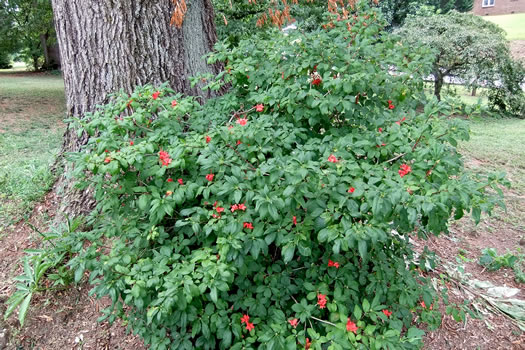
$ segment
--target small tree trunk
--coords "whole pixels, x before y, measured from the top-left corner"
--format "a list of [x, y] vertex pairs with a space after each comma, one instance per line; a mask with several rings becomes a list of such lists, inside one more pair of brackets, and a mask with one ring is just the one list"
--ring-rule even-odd
[[476, 96], [477, 90], [477, 86], [475, 86], [472, 88], [471, 95], [472, 96]]
[[48, 48], [48, 43], [47, 43], [49, 35], [47, 33], [40, 35], [40, 38], [42, 50], [44, 57], [44, 62], [42, 66], [42, 69], [47, 70], [45, 69], [49, 69], [50, 65], [50, 60]]
[[438, 69], [436, 69], [434, 73], [435, 80], [434, 91], [434, 95], [437, 97], [438, 101], [441, 101], [441, 96], [440, 96], [444, 80], [444, 78], [442, 72]]
[[[213, 9], [210, 0], [186, 0], [188, 8], [182, 28], [171, 27], [170, 20], [174, 7], [172, 0], [151, 1], [145, 0], [52, 0], [58, 43], [60, 48], [62, 68], [64, 78], [68, 115], [82, 117], [88, 112], [93, 111], [96, 105], [107, 102], [107, 95], [122, 89], [127, 92], [131, 92], [135, 86], [149, 84], [159, 85], [167, 81], [174, 90], [187, 94], [196, 95], [206, 98], [211, 96], [202, 93], [199, 87], [191, 87], [189, 77], [197, 73], [218, 73], [220, 67], [207, 65], [202, 56], [211, 50], [216, 40]], [[66, 198], [61, 209], [67, 213], [73, 215], [89, 211], [93, 203], [88, 194], [74, 192], [71, 186], [73, 181], [62, 176], [55, 185], [54, 191], [61, 191]], [[88, 140], [86, 134], [78, 138], [74, 130], [67, 128], [61, 153], [79, 150]]]

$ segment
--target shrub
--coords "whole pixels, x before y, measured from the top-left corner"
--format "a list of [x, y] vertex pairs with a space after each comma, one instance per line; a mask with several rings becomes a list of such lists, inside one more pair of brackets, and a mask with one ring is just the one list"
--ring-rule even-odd
[[343, 349], [418, 348], [424, 332], [414, 323], [416, 318], [434, 328], [439, 322], [439, 314], [431, 308], [437, 297], [413, 255], [409, 236], [445, 233], [451, 214], [458, 218], [471, 211], [477, 221], [482, 211], [490, 212], [497, 199], [487, 195], [487, 188], [497, 188], [501, 178], [476, 178], [463, 172], [462, 160], [455, 148], [457, 140], [469, 137], [464, 122], [444, 117], [449, 107], [434, 100], [424, 101], [422, 76], [427, 75], [431, 64], [426, 51], [399, 45], [397, 37], [379, 31], [383, 24], [374, 11], [364, 8], [353, 18], [327, 23], [326, 29], [307, 35], [295, 32], [285, 36], [276, 31], [268, 40], [256, 37], [231, 49], [221, 44], [208, 61], [223, 61], [226, 69], [216, 78], [208, 77], [209, 88], [231, 85], [230, 92], [201, 106], [194, 98], [174, 94], [168, 87], [139, 87], [131, 96], [120, 92], [93, 114], [78, 121], [91, 137], [85, 150], [72, 155], [80, 188], [92, 189], [98, 204], [90, 219], [93, 229], [85, 238], [84, 251], [70, 262], [75, 271], [89, 270], [96, 296], [108, 296], [114, 301], [103, 317], [113, 321], [119, 316], [154, 349], [296, 349]]
[[510, 57], [499, 62], [499, 73], [500, 81], [490, 83], [490, 89], [488, 95], [489, 104], [490, 108], [494, 110], [510, 116], [521, 118], [525, 118], [525, 94], [521, 86], [525, 83], [525, 68], [521, 62], [512, 60]]

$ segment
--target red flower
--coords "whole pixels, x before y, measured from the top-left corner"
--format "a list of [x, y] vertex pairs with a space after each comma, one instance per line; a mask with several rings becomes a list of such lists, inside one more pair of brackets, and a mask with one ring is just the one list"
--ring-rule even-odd
[[383, 131], [383, 130], [380, 126], [378, 129], [379, 134], [380, 133], [384, 132]]
[[401, 166], [400, 164], [400, 170], [398, 172], [401, 177], [403, 177], [412, 171], [410, 166], [406, 164], [402, 164]]
[[250, 222], [244, 222], [243, 224], [243, 228], [251, 229], [253, 230], [254, 228], [252, 223]]
[[235, 204], [231, 206], [231, 211], [232, 213], [239, 209], [238, 205], [236, 204]]
[[320, 294], [317, 295], [318, 299], [318, 304], [320, 309], [322, 309], [326, 308], [326, 302], [327, 304], [326, 295]]
[[246, 325], [246, 330], [250, 331], [254, 329], [254, 324], [252, 323], [247, 322]]
[[210, 182], [213, 181], [214, 177], [214, 174], [212, 173], [208, 174], [207, 174], [205, 178]]
[[111, 158], [110, 157], [106, 157], [104, 160], [105, 163], [110, 163], [111, 162]]
[[357, 334], [357, 330], [358, 328], [355, 323], [352, 322], [350, 318], [348, 318], [347, 321], [346, 327], [347, 331], [355, 332], [353, 333], [356, 334]]
[[239, 140], [238, 139], [236, 144], [239, 145], [241, 144], [241, 141]]
[[245, 118], [241, 118], [237, 120], [237, 123], [242, 126], [245, 126], [247, 123], [247, 119]]
[[387, 100], [388, 104], [392, 104], [392, 100], [388, 100], [388, 102]]
[[386, 309], [381, 311], [388, 317], [390, 317], [392, 313], [392, 312]]
[[133, 143], [135, 142], [131, 141], [129, 142], [130, 146], [133, 146], [135, 144]]
[[238, 205], [238, 209], [241, 210], [245, 211], [247, 208], [243, 203], [239, 204]]
[[312, 81], [312, 85], [318, 86], [319, 85], [323, 82], [322, 81], [320, 78], [317, 78]]
[[224, 212], [225, 208], [223, 207], [216, 207], [216, 211], [219, 213], [220, 213]]
[[396, 107], [392, 104], [391, 105], [390, 103], [388, 108], [391, 110], [395, 108]]
[[[424, 308], [426, 308], [426, 305], [424, 301], [421, 301], [420, 305]], [[433, 305], [430, 305], [429, 309], [431, 310], [433, 309]]]
[[168, 166], [171, 162], [172, 160], [167, 152], [164, 151], [160, 151], [159, 154], [159, 158], [161, 161], [163, 166]]
[[159, 97], [160, 93], [161, 92], [157, 91], [152, 94], [152, 98], [155, 100]]
[[297, 225], [297, 220], [296, 216], [293, 216], [292, 220], [293, 224], [293, 225]]
[[247, 315], [243, 315], [243, 317], [241, 319], [241, 324], [244, 323], [249, 323], [250, 317], [250, 316], [246, 314]]
[[399, 125], [406, 120], [406, 117], [404, 117], [398, 121], [394, 122]]
[[183, 180], [184, 179], [180, 178], [177, 180], [180, 185], [181, 185], [185, 184], [183, 182]]
[[350, 187], [348, 191], [348, 193], [354, 193], [355, 189], [354, 187]]
[[256, 111], [258, 112], [262, 112], [264, 109], [264, 105], [262, 104], [257, 104], [255, 107]]
[[294, 318], [296, 319], [288, 320], [288, 321], [293, 328], [296, 328], [298, 324], [298, 319]]
[[328, 158], [328, 162], [336, 163], [340, 161], [332, 154], [332, 156], [331, 154]]
[[167, 181], [168, 182], [173, 182], [173, 179], [172, 178], [168, 178]]
[[176, 102], [178, 101], [174, 100], [171, 102], [172, 107], [176, 107], [178, 103]]
[[334, 267], [339, 268], [340, 266], [341, 265], [337, 262], [333, 262], [332, 260], [329, 260], [328, 265], [328, 267]]
[[211, 136], [210, 138], [207, 134], [205, 138], [207, 144], [208, 143], [211, 141]]
[[311, 345], [311, 343], [309, 339], [310, 338], [306, 338], [305, 348], [306, 350], [310, 349]]

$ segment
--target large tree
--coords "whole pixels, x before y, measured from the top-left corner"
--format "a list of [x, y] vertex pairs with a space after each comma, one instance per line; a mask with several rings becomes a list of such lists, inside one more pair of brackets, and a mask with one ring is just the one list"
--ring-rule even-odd
[[[218, 66], [208, 66], [203, 56], [211, 50], [216, 40], [212, 3], [208, 0], [189, 0], [187, 4], [169, 0], [148, 1], [142, 0], [121, 1], [115, 0], [100, 1], [94, 0], [52, 0], [57, 36], [60, 45], [68, 115], [81, 118], [88, 112], [93, 111], [96, 105], [106, 102], [109, 94], [122, 90], [129, 92], [137, 85], [169, 83], [178, 92], [195, 95], [199, 93], [198, 87], [191, 87], [189, 77], [198, 73], [217, 72]], [[67, 211], [71, 213], [78, 213], [89, 208], [87, 195], [71, 195], [70, 184], [65, 178], [61, 178], [56, 185], [68, 194]], [[85, 136], [78, 137], [70, 127], [66, 132], [62, 152], [75, 151], [88, 140]], [[171, 25], [171, 16], [180, 5], [187, 9], [182, 26]]]

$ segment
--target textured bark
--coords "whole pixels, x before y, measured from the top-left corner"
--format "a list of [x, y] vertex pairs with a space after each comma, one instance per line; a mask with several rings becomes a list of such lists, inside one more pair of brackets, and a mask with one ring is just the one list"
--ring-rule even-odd
[[[199, 72], [218, 72], [219, 66], [208, 66], [202, 56], [211, 50], [216, 38], [212, 6], [210, 0], [186, 0], [188, 8], [182, 29], [169, 25], [173, 6], [172, 0], [52, 0], [53, 9], [65, 86], [68, 115], [81, 117], [87, 112], [93, 111], [96, 105], [106, 102], [108, 94], [122, 89], [130, 93], [135, 86], [150, 83], [156, 85], [168, 81], [174, 90], [190, 95], [203, 95], [198, 87], [191, 88], [189, 78]], [[72, 194], [70, 181], [62, 176], [55, 186], [55, 190], [67, 197], [63, 210], [71, 214], [77, 214], [90, 210], [93, 203], [87, 194]], [[62, 152], [74, 151], [87, 142], [86, 136], [78, 138], [72, 130], [68, 130], [65, 135]]]

